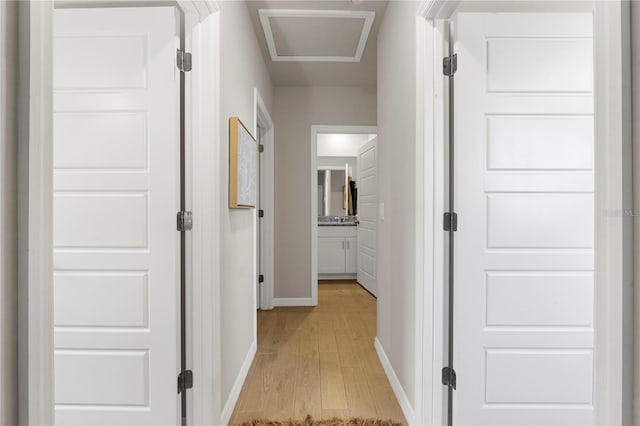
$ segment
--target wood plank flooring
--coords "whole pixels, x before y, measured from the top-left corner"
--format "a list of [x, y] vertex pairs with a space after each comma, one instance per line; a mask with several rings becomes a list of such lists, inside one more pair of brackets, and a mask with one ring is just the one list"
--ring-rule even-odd
[[258, 316], [258, 350], [229, 424], [235, 425], [249, 420], [261, 418], [272, 420], [303, 419], [310, 414], [316, 419], [336, 417], [370, 417], [394, 420], [406, 425], [402, 412], [384, 372], [374, 348], [374, 340], [376, 332], [376, 300], [355, 282], [321, 282], [318, 291], [318, 307], [277, 308], [271, 311], [259, 311]]

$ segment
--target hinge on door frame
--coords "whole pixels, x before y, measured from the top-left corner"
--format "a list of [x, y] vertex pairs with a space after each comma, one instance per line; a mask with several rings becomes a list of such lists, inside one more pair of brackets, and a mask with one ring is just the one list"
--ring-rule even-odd
[[442, 372], [442, 384], [446, 386], [448, 386], [454, 389], [455, 391], [456, 387], [456, 373], [454, 369], [449, 367], [443, 367]]
[[263, 218], [264, 216], [264, 211], [263, 209], [259, 209], [258, 212], [258, 216], [259, 218]]
[[258, 144], [258, 151], [259, 153], [263, 153], [264, 151], [264, 144]]
[[443, 74], [450, 77], [454, 75], [456, 73], [457, 69], [457, 54], [453, 54], [453, 55], [449, 57], [445, 57], [443, 60]]
[[264, 281], [264, 276], [263, 274], [259, 274], [258, 279], [258, 283], [263, 283]]
[[192, 212], [188, 211], [181, 211], [177, 213], [177, 231], [183, 232], [192, 230], [193, 224], [193, 219]]
[[443, 216], [443, 227], [444, 231], [453, 231], [453, 232], [457, 231], [457, 213], [453, 212], [454, 213], [446, 212], [445, 212]]
[[178, 384], [178, 394], [179, 394], [189, 389], [193, 388], [193, 374], [192, 370], [183, 370], [178, 376], [177, 382]]
[[177, 62], [176, 62], [178, 69], [182, 72], [188, 72], [192, 70], [192, 54], [179, 49], [177, 51]]

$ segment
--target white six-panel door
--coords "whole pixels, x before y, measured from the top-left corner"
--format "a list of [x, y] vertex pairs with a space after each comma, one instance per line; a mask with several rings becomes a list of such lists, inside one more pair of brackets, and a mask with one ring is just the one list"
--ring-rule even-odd
[[357, 184], [358, 188], [357, 200], [358, 216], [359, 221], [357, 242], [358, 246], [357, 269], [357, 281], [373, 295], [377, 295], [377, 280], [376, 275], [377, 253], [377, 137], [362, 146], [358, 151], [357, 174], [358, 180]]
[[458, 70], [455, 76], [455, 201], [459, 216], [455, 248], [455, 334], [454, 367], [458, 375], [454, 403], [454, 425], [588, 425], [594, 423], [594, 312], [593, 308], [594, 178], [592, 15], [586, 14], [462, 14], [455, 21]]
[[179, 209], [179, 81], [175, 63], [177, 43], [175, 9], [170, 7], [152, 8], [64, 9], [55, 11], [54, 98], [54, 279], [55, 366], [55, 418], [58, 425], [176, 425], [177, 414], [177, 316], [179, 273], [179, 234], [176, 230], [176, 213]]

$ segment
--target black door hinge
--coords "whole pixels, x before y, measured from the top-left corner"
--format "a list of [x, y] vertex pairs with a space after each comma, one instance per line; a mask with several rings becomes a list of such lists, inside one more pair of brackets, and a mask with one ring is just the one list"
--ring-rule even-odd
[[258, 279], [258, 283], [263, 283], [264, 281], [264, 276], [263, 274], [259, 274]]
[[193, 374], [192, 370], [184, 370], [179, 374], [178, 379], [178, 392], [179, 394], [193, 387]]
[[264, 151], [264, 144], [258, 144], [258, 151], [259, 153], [263, 153]]
[[446, 76], [452, 76], [456, 73], [457, 69], [457, 54], [455, 54], [449, 57], [445, 57], [443, 60], [443, 74]]
[[192, 54], [179, 49], [177, 51], [177, 59], [176, 64], [178, 68], [181, 72], [188, 72], [192, 70]]
[[181, 232], [188, 231], [192, 230], [193, 224], [193, 220], [192, 213], [188, 211], [181, 211], [177, 213], [177, 230]]
[[443, 218], [443, 227], [444, 231], [457, 231], [457, 213], [453, 212], [455, 213], [445, 212]]
[[446, 386], [448, 386], [454, 389], [455, 391], [456, 387], [456, 373], [454, 369], [449, 367], [444, 367], [442, 370], [442, 384]]
[[259, 218], [263, 218], [264, 216], [264, 211], [263, 209], [259, 209], [258, 212], [258, 216]]

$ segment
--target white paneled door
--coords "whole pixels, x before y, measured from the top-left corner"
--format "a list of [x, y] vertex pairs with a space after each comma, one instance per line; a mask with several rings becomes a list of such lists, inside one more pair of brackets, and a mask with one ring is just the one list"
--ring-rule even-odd
[[358, 180], [357, 206], [359, 223], [358, 230], [357, 278], [358, 282], [373, 295], [377, 295], [376, 261], [377, 251], [376, 245], [377, 241], [377, 137], [361, 147], [358, 152], [357, 174]]
[[500, 14], [460, 13], [455, 23], [458, 68], [455, 79], [455, 202], [459, 226], [455, 235], [455, 270], [454, 368], [457, 374], [457, 389], [454, 393], [454, 425], [594, 425], [594, 278], [594, 165], [592, 16], [588, 14]]
[[179, 209], [179, 77], [175, 63], [177, 43], [176, 10], [170, 7], [62, 9], [55, 11], [54, 126], [54, 302], [55, 346], [55, 417], [57, 425], [175, 425], [178, 417], [177, 401], [178, 345], [179, 234], [176, 230], [176, 213]]

